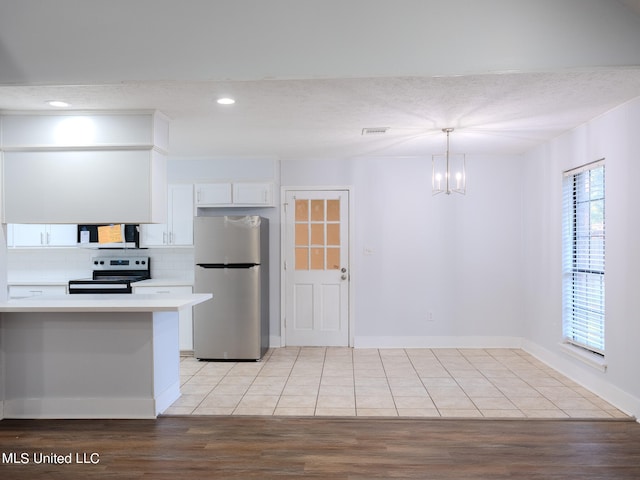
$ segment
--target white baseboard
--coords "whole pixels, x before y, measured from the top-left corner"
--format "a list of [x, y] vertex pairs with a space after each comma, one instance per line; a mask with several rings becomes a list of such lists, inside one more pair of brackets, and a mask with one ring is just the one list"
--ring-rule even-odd
[[178, 381], [173, 384], [163, 392], [155, 397], [155, 411], [156, 415], [157, 415], [163, 412], [172, 405], [175, 401], [179, 399], [181, 395], [180, 388], [180, 382]]
[[472, 336], [466, 337], [446, 336], [359, 336], [354, 338], [354, 348], [521, 348], [522, 340], [520, 337], [490, 337]]
[[85, 419], [108, 418], [131, 419], [141, 419], [156, 418], [154, 404], [154, 400], [149, 398], [31, 398], [21, 398], [17, 399], [5, 399], [4, 404], [4, 418], [47, 419], [57, 418], [62, 419]]
[[586, 366], [578, 365], [568, 360], [569, 357], [564, 355], [553, 352], [535, 343], [523, 339], [522, 349], [536, 358], [549, 366], [605, 400], [628, 415], [635, 417], [636, 419], [640, 418], [640, 399], [632, 395], [618, 387], [613, 385], [602, 377], [602, 370]]

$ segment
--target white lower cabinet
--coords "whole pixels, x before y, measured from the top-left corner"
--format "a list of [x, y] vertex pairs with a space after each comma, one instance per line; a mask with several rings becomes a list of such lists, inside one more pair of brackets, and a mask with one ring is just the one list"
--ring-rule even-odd
[[[192, 313], [192, 307], [180, 310], [179, 317], [179, 347], [181, 351], [189, 351], [193, 350], [193, 336]], [[173, 294], [191, 294], [194, 289], [190, 286], [184, 286], [169, 285], [163, 286], [159, 285], [151, 286], [137, 286], [133, 283], [133, 294], [156, 294], [160, 295]]]
[[67, 291], [66, 285], [42, 285], [34, 284], [32, 285], [9, 285], [8, 290], [8, 295], [10, 299], [24, 298], [47, 295], [65, 295]]

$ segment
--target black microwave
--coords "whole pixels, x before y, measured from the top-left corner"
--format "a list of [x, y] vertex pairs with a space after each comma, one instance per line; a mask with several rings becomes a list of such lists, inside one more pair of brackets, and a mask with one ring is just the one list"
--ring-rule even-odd
[[[77, 241], [80, 247], [84, 246], [92, 248], [139, 248], [139, 224], [127, 224], [103, 225], [91, 224], [89, 225], [78, 225], [77, 230]], [[121, 241], [100, 242], [99, 227], [106, 227], [110, 230], [120, 231], [122, 233], [119, 236]]]

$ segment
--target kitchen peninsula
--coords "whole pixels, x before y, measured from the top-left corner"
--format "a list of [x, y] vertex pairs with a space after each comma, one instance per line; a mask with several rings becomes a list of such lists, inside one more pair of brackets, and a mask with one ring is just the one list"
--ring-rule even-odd
[[152, 294], [133, 294], [97, 295], [85, 294], [36, 297], [0, 302], [0, 401], [0, 418], [154, 418], [180, 397], [178, 322], [180, 310], [211, 299], [211, 294], [162, 295]]

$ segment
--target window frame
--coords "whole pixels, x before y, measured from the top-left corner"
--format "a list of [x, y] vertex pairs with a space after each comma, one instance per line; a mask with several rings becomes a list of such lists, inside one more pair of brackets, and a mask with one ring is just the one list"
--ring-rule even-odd
[[563, 222], [563, 294], [562, 334], [564, 342], [603, 357], [605, 353], [605, 241], [606, 172], [604, 158], [580, 167], [563, 172], [563, 204], [562, 208]]

